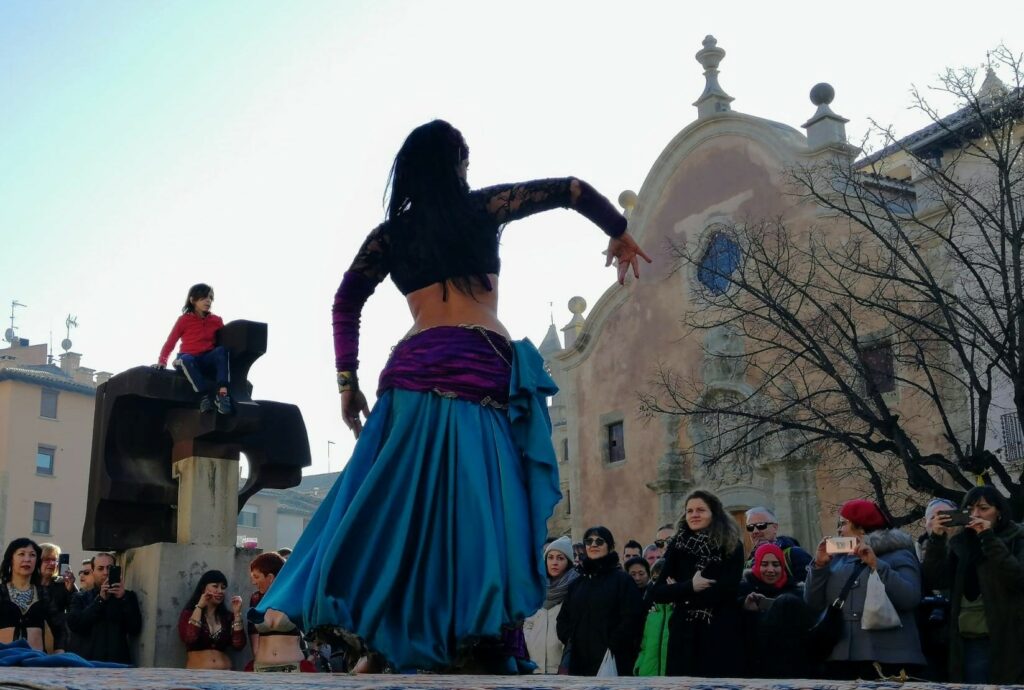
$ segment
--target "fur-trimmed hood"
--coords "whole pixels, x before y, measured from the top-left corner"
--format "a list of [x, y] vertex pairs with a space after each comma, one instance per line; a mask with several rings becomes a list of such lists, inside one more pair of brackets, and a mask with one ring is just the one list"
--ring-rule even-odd
[[876, 555], [880, 556], [902, 550], [906, 550], [916, 557], [913, 538], [907, 533], [901, 530], [893, 528], [877, 530], [864, 536], [863, 541], [872, 548]]

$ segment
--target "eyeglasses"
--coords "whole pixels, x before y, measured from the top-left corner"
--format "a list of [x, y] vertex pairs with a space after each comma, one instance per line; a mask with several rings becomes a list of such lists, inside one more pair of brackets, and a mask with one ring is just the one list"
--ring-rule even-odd
[[584, 540], [585, 546], [595, 546], [599, 547], [605, 545], [606, 541], [600, 537], [591, 537]]
[[89, 575], [90, 573], [83, 570], [79, 571], [78, 570], [78, 575], [81, 576]]
[[757, 531], [762, 531], [766, 530], [768, 526], [778, 524], [773, 522], [761, 522], [757, 523], [748, 523], [745, 527], [747, 532], [752, 533], [756, 530]]
[[662, 540], [658, 539], [660, 540], [655, 540], [653, 543], [657, 548], [662, 549], [666, 546], [666, 540]]
[[58, 562], [58, 559], [52, 558], [45, 558], [47, 559], [42, 559], [41, 563], [54, 563], [54, 564]]

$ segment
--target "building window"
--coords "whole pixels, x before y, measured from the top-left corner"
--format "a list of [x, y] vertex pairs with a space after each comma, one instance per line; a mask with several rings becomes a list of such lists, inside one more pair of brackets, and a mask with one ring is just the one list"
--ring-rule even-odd
[[34, 502], [32, 533], [48, 535], [52, 532], [50, 530], [51, 512], [51, 503]]
[[891, 343], [887, 341], [878, 341], [858, 349], [858, 355], [864, 373], [868, 394], [879, 393], [890, 393], [895, 391], [894, 355]]
[[56, 449], [52, 447], [42, 446], [37, 447], [36, 464], [36, 474], [52, 476], [54, 473], [54, 462]]
[[624, 436], [623, 423], [624, 422], [620, 421], [607, 425], [607, 450], [609, 462], [617, 462], [625, 460]]
[[567, 489], [565, 493], [566, 513], [567, 516], [570, 516], [572, 512], [571, 497], [571, 492]]
[[259, 528], [259, 508], [247, 505], [242, 508], [238, 515], [237, 524], [244, 527], [255, 528]]
[[569, 443], [567, 438], [562, 440], [562, 447], [561, 460], [563, 463], [568, 462], [569, 456]]
[[57, 419], [57, 408], [58, 392], [50, 389], [42, 389], [41, 393], [40, 416], [46, 418]]
[[727, 292], [732, 283], [731, 277], [740, 266], [741, 252], [739, 245], [727, 234], [723, 232], [716, 232], [710, 239], [698, 266], [697, 278], [700, 283], [714, 295], [721, 295]]
[[1005, 459], [1010, 462], [1024, 460], [1024, 433], [1022, 433], [1022, 427], [1017, 414], [1010, 413], [1002, 416], [1001, 421], [1003, 437], [1003, 447], [1005, 455]]

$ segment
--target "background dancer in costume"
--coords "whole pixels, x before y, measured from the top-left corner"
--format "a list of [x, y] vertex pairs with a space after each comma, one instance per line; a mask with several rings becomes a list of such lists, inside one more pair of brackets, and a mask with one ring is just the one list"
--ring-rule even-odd
[[156, 368], [165, 369], [170, 354], [177, 342], [181, 341], [178, 357], [174, 364], [183, 371], [196, 392], [200, 395], [199, 408], [203, 413], [215, 410], [221, 414], [231, 414], [232, 404], [228, 392], [230, 355], [227, 348], [216, 345], [216, 334], [224, 325], [223, 319], [211, 312], [214, 291], [208, 284], [200, 283], [190, 287], [181, 316], [177, 319], [160, 353]]
[[[547, 576], [538, 559], [550, 515], [561, 494], [545, 399], [556, 391], [537, 350], [527, 341], [513, 342], [497, 317], [498, 245], [504, 224], [546, 210], [569, 207], [596, 223], [609, 237], [606, 266], [617, 260], [620, 283], [630, 268], [639, 277], [639, 259], [650, 260], [626, 231], [626, 219], [587, 183], [575, 178], [548, 179], [471, 191], [466, 181], [469, 149], [457, 129], [438, 119], [415, 129], [404, 142], [392, 166], [386, 220], [367, 237], [336, 293], [333, 314], [337, 375], [345, 423], [359, 438], [353, 456], [303, 534], [277, 580], [255, 611], [272, 627], [285, 615], [307, 630], [327, 629], [361, 659], [355, 670], [478, 670], [468, 659], [490, 656], [489, 670], [514, 672], [514, 664], [495, 665], [493, 639], [542, 607]], [[388, 274], [407, 299], [414, 323], [408, 335], [396, 346], [380, 379], [375, 409], [371, 415], [357, 375], [359, 320], [363, 304]], [[350, 554], [384, 553], [382, 568], [358, 568]], [[477, 568], [465, 568], [456, 560], [468, 553], [476, 554]]]

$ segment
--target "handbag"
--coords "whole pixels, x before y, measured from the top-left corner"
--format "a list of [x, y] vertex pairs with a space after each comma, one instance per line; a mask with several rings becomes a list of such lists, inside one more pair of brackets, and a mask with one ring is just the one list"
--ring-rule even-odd
[[838, 596], [819, 616], [817, 620], [808, 631], [808, 654], [813, 661], [818, 662], [826, 660], [841, 639], [843, 627], [843, 618], [842, 611], [846, 598], [853, 586], [854, 582], [864, 567], [864, 563], [858, 563], [843, 586]]
[[868, 579], [864, 608], [861, 619], [861, 630], [886, 630], [902, 627], [902, 622], [898, 613], [886, 593], [884, 584], [876, 571], [872, 571]]
[[618, 675], [615, 658], [610, 649], [608, 649], [597, 672], [596, 677], [617, 677]]

